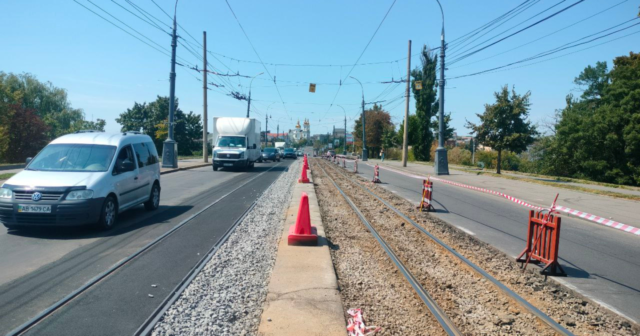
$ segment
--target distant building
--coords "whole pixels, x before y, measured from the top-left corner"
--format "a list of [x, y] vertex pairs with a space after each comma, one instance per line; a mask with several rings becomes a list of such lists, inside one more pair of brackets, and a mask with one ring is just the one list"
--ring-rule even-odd
[[297, 123], [294, 130], [289, 130], [288, 137], [289, 141], [292, 142], [297, 142], [303, 139], [309, 139], [311, 138], [310, 131], [310, 123], [307, 118], [306, 120], [305, 118], [303, 125], [304, 127], [305, 128], [301, 127], [299, 120]]
[[333, 132], [333, 138], [345, 138], [346, 134], [346, 130], [343, 128], [335, 128]]

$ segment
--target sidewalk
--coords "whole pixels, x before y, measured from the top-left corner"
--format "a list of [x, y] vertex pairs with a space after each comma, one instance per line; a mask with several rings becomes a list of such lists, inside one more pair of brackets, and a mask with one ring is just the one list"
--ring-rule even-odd
[[[449, 176], [439, 176], [439, 178], [476, 187], [498, 191], [538, 206], [547, 207], [551, 204], [557, 192], [559, 196], [557, 204], [637, 227], [640, 227], [640, 203], [636, 201], [613, 198], [581, 191], [577, 191], [522, 181], [508, 179], [486, 175], [478, 175], [474, 173], [451, 169]], [[368, 163], [372, 165], [378, 164], [382, 167], [387, 167], [426, 177], [430, 175], [435, 176], [433, 166], [421, 163], [408, 163], [405, 168], [400, 161], [389, 161], [381, 162], [377, 159], [370, 159]], [[602, 186], [602, 188], [614, 189], [617, 193], [621, 190]], [[590, 188], [599, 186], [586, 185]], [[384, 170], [380, 173], [383, 177]], [[487, 197], [495, 197], [488, 194]]]
[[[530, 175], [508, 171], [503, 171], [501, 175], [522, 179], [536, 180], [542, 182], [575, 187], [599, 190], [614, 193], [616, 193], [640, 197], [640, 188], [631, 186], [611, 187], [603, 185], [557, 180], [550, 176], [538, 176]], [[473, 174], [477, 172], [481, 172], [485, 174], [491, 174], [495, 172], [495, 170], [479, 170], [472, 167], [468, 167], [453, 165], [449, 165], [449, 169]], [[432, 166], [434, 164], [430, 162], [414, 162], [417, 164], [428, 166]], [[587, 190], [582, 192], [588, 192]]]

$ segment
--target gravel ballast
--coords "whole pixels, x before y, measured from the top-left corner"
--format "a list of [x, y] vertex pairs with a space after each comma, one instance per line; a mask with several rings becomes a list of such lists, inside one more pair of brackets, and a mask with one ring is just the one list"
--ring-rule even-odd
[[300, 159], [290, 166], [288, 171], [283, 173], [258, 200], [256, 205], [219, 249], [212, 258], [155, 326], [151, 335], [257, 335], [263, 304], [267, 294], [270, 275], [274, 265], [286, 209], [290, 201], [291, 190], [297, 177], [296, 173], [300, 168]]
[[[352, 199], [423, 285], [465, 334], [554, 334], [546, 325], [540, 323], [528, 312], [511, 301], [454, 259], [410, 225], [405, 223], [379, 202], [374, 200], [336, 171], [342, 169], [315, 159], [314, 164], [321, 164]], [[415, 220], [429, 231], [486, 270], [500, 281], [577, 335], [635, 335], [638, 331], [637, 327], [588, 300], [559, 285], [547, 281], [530, 267], [524, 274], [512, 259], [488, 245], [425, 213], [417, 212], [414, 205], [379, 186], [367, 183], [368, 188]], [[372, 324], [383, 326], [383, 334], [396, 335], [399, 325], [428, 328], [423, 322], [406, 324], [405, 307], [414, 305], [411, 299], [382, 311], [378, 299], [405, 293], [401, 286], [378, 286], [388, 276], [380, 273], [364, 274], [352, 270], [362, 263], [375, 263], [380, 254], [372, 253], [359, 260], [344, 249], [359, 245], [360, 233], [365, 230], [362, 224], [356, 223], [347, 215], [350, 210], [336, 197], [332, 199], [325, 196], [336, 191], [327, 181], [318, 181], [316, 188], [323, 199], [321, 205], [329, 239], [341, 248], [331, 252], [338, 275], [345, 307], [362, 307]], [[363, 178], [354, 176], [359, 182], [364, 184]], [[361, 287], [356, 291], [350, 292], [353, 287]]]

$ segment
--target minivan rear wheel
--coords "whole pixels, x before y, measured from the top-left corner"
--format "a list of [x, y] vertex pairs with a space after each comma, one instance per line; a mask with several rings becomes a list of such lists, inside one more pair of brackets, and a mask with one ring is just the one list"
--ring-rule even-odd
[[115, 226], [118, 211], [117, 208], [117, 202], [113, 196], [108, 196], [105, 200], [103, 204], [102, 210], [98, 224], [99, 229], [105, 230], [109, 230]]
[[155, 183], [152, 188], [149, 199], [146, 203], [145, 201], [144, 205], [146, 210], [151, 211], [158, 209], [160, 200], [160, 189], [159, 184]]

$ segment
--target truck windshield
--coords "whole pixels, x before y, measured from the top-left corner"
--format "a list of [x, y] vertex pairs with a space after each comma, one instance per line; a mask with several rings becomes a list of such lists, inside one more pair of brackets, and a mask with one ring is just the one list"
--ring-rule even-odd
[[109, 167], [116, 150], [115, 146], [80, 144], [52, 144], [45, 147], [28, 165], [27, 170], [48, 171], [69, 171], [96, 172], [107, 171]]
[[245, 148], [246, 146], [246, 139], [245, 137], [235, 136], [222, 136], [218, 138], [217, 147], [226, 147], [241, 148]]

